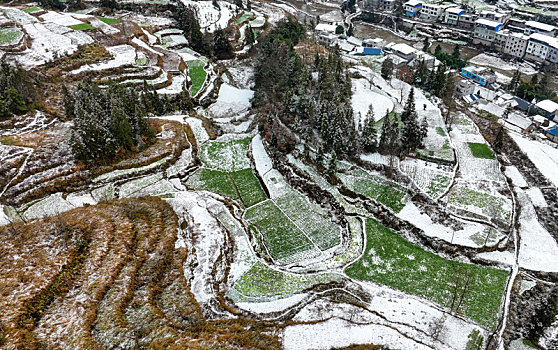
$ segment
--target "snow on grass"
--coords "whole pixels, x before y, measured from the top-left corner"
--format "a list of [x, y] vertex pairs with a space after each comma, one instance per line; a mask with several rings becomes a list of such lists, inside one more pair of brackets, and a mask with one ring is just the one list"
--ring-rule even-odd
[[519, 171], [515, 166], [506, 166], [505, 169], [505, 175], [511, 179], [514, 186], [516, 186], [522, 188], [528, 187], [528, 184]]
[[228, 117], [240, 114], [247, 111], [251, 105], [250, 100], [255, 93], [251, 90], [237, 88], [225, 83], [220, 86], [217, 101], [209, 107], [208, 112], [215, 117]]
[[[378, 121], [386, 115], [386, 112], [391, 112], [394, 108], [394, 104], [392, 100], [386, 96], [370, 89], [370, 83], [365, 79], [352, 79], [352, 89], [353, 93], [351, 101], [355, 117], [355, 126], [364, 122], [370, 105], [373, 107], [375, 121]], [[358, 119], [360, 113], [360, 121]]]
[[207, 167], [218, 170], [227, 171], [233, 171], [245, 169], [250, 167], [250, 161], [247, 155], [250, 138], [244, 138], [240, 139], [235, 139], [227, 141], [209, 141], [203, 146], [200, 152], [200, 158]]
[[519, 69], [522, 74], [530, 75], [538, 73], [536, 69], [530, 65], [526, 63], [512, 63], [508, 60], [504, 60], [498, 56], [483, 53], [469, 59], [469, 63], [475, 64], [475, 65], [495, 68], [500, 70], [509, 71], [514, 71]]
[[177, 191], [177, 190], [168, 180], [164, 179], [162, 173], [158, 173], [151, 175], [127, 182], [121, 185], [119, 189], [119, 198], [135, 198], [145, 196], [168, 196]]
[[462, 229], [456, 230], [438, 223], [434, 223], [431, 217], [426, 213], [422, 213], [413, 203], [409, 202], [396, 216], [411, 223], [417, 227], [423, 230], [426, 235], [442, 239], [447, 242], [458, 245], [477, 248], [486, 245], [494, 245], [501, 237], [484, 225], [477, 223], [459, 220], [463, 225]]
[[299, 303], [303, 300], [309, 296], [305, 292], [300, 294], [296, 294], [289, 297], [284, 298], [276, 300], [265, 302], [240, 302], [235, 305], [242, 309], [257, 313], [266, 313], [277, 312], [285, 310], [294, 306]]
[[182, 74], [173, 74], [172, 77], [171, 84], [168, 86], [157, 90], [157, 93], [162, 94], [178, 94], [182, 92], [185, 86], [186, 78], [186, 76]]
[[147, 165], [135, 168], [116, 170], [103, 174], [93, 179], [93, 183], [100, 183], [105, 182], [114, 181], [127, 176], [137, 173], [144, 172], [155, 169], [161, 166], [167, 162], [172, 157], [168, 156], [157, 161]]
[[136, 51], [134, 47], [126, 44], [121, 45], [106, 47], [107, 51], [113, 56], [113, 59], [107, 60], [109, 61], [93, 64], [85, 65], [75, 70], [71, 71], [71, 74], [79, 74], [83, 72], [90, 71], [98, 71], [121, 67], [130, 65], [134, 65], [136, 61]]
[[0, 10], [4, 13], [6, 17], [12, 20], [18, 24], [23, 25], [31, 24], [39, 22], [39, 20], [33, 16], [28, 13], [25, 12], [18, 9], [7, 7], [0, 7]]
[[180, 239], [188, 248], [188, 259], [186, 263], [190, 268], [184, 270], [185, 276], [189, 283], [190, 288], [196, 299], [201, 304], [208, 303], [215, 294], [213, 279], [214, 267], [221, 258], [227, 234], [216, 218], [217, 214], [223, 210], [227, 210], [223, 203], [204, 195], [194, 192], [183, 192], [176, 193], [175, 198], [167, 199], [179, 218], [179, 224], [186, 223], [191, 229], [180, 230], [179, 235]]
[[271, 268], [258, 261], [249, 271], [244, 274], [234, 287], [243, 296], [255, 298], [262, 297], [271, 297], [296, 294], [314, 285], [334, 281], [338, 281], [342, 278], [339, 274], [329, 273], [306, 275], [288, 273], [279, 271]]
[[451, 284], [455, 282], [459, 275], [465, 271], [475, 276], [475, 281], [469, 288], [469, 295], [463, 302], [461, 312], [466, 316], [490, 328], [496, 325], [502, 297], [508, 275], [507, 271], [467, 264], [443, 258], [427, 251], [409, 242], [393, 231], [385, 227], [373, 219], [366, 219], [366, 246], [363, 256], [345, 271], [349, 277], [366, 281], [372, 281], [390, 286], [407, 293], [420, 296], [433, 301], [442, 305], [447, 305], [451, 300]]
[[259, 175], [262, 177], [269, 171], [273, 168], [273, 164], [271, 159], [267, 153], [264, 146], [260, 135], [258, 133], [252, 140], [251, 147], [253, 160], [254, 158], [255, 167]]
[[186, 123], [188, 123], [192, 129], [193, 132], [195, 137], [198, 144], [198, 146], [210, 139], [208, 134], [206, 130], [203, 126], [203, 121], [200, 119], [192, 117], [188, 117], [187, 119], [186, 117]]
[[538, 141], [531, 140], [521, 136], [511, 131], [510, 135], [519, 147], [527, 156], [544, 176], [556, 186], [558, 186], [558, 149]]
[[283, 339], [283, 349], [288, 350], [322, 349], [343, 348], [355, 344], [380, 344], [389, 346], [389, 348], [414, 350], [431, 349], [431, 347], [403, 336], [396, 330], [386, 325], [370, 324], [354, 324], [346, 320], [338, 318], [333, 318], [326, 321], [315, 324], [308, 324], [292, 325], [287, 327], [284, 332]]
[[184, 150], [176, 162], [170, 166], [166, 170], [166, 176], [170, 178], [179, 174], [183, 170], [187, 168], [192, 165], [193, 161], [192, 151], [192, 147]]
[[31, 47], [22, 52], [21, 54], [14, 57], [24, 68], [29, 68], [44, 64], [49, 61], [53, 60], [55, 56], [63, 56], [74, 53], [77, 49], [77, 45], [73, 44], [71, 38], [56, 33], [48, 29], [47, 26], [41, 23], [32, 23], [23, 25], [23, 29], [25, 30], [32, 40]]
[[224, 29], [228, 27], [228, 22], [233, 16], [232, 12], [236, 7], [230, 3], [223, 1], [218, 1], [219, 9], [216, 8], [211, 1], [199, 1], [181, 0], [184, 5], [195, 8], [200, 26], [204, 31], [213, 32], [218, 28]]
[[535, 207], [543, 208], [548, 207], [548, 205], [540, 189], [536, 187], [533, 187], [528, 189], [527, 188], [526, 192], [530, 199], [532, 203]]
[[76, 25], [81, 25], [85, 23], [71, 16], [71, 14], [52, 11], [48, 11], [48, 12], [40, 16], [43, 22], [49, 22], [57, 24], [62, 26], [66, 26], [70, 27]]
[[[378, 153], [370, 153], [368, 154], [362, 154], [360, 157], [361, 160], [369, 162], [375, 164], [379, 164], [388, 165], [390, 164], [389, 157], [385, 155], [382, 155]], [[398, 163], [398, 159], [394, 159], [394, 164], [396, 167]]]
[[451, 178], [453, 177], [453, 169], [450, 167], [420, 160], [420, 159], [407, 158], [400, 163], [400, 170], [408, 175], [419, 188], [420, 189], [429, 196], [434, 199], [438, 198], [441, 195], [447, 190], [451, 182]]
[[0, 46], [11, 45], [17, 44], [22, 38], [23, 38], [24, 34], [22, 31], [17, 28], [13, 27], [9, 27], [7, 28], [0, 28]]
[[57, 215], [62, 212], [67, 211], [73, 208], [67, 201], [62, 198], [62, 193], [57, 193], [49, 196], [36, 202], [27, 208], [23, 214], [23, 217], [27, 220], [48, 216], [52, 216]]
[[533, 205], [524, 191], [518, 189], [517, 193], [521, 209], [519, 217], [520, 222], [519, 233], [521, 238], [520, 242], [519, 259], [520, 266], [526, 269], [538, 271], [554, 272], [558, 272], [558, 246], [555, 240], [550, 234], [539, 222]]
[[103, 33], [108, 34], [118, 34], [120, 31], [116, 28], [110, 25], [104, 21], [100, 19], [95, 18], [90, 21], [91, 25], [96, 28], [100, 29]]

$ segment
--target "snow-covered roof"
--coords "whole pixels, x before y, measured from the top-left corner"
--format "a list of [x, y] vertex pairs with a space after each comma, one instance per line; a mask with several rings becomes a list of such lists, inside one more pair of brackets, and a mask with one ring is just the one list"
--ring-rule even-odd
[[529, 36], [522, 33], [512, 32], [510, 32], [510, 36], [511, 36], [525, 40], [528, 40], [529, 38]]
[[538, 123], [542, 123], [541, 124], [545, 122], [545, 120], [549, 120], [543, 116], [539, 115], [535, 115], [533, 118], [534, 121]]
[[537, 107], [541, 109], [550, 113], [554, 113], [554, 112], [558, 111], [558, 103], [556, 103], [550, 100], [544, 100], [537, 103], [536, 106]]
[[406, 55], [412, 54], [416, 52], [416, 49], [408, 45], [403, 43], [399, 43], [399, 44], [394, 45], [390, 48], [394, 51], [396, 51]]
[[477, 24], [485, 25], [490, 27], [494, 27], [495, 28], [502, 25], [502, 23], [481, 18], [482, 19], [478, 19], [474, 22]]
[[343, 51], [347, 52], [351, 52], [355, 47], [354, 45], [347, 43], [349, 42], [344, 41], [340, 41], [339, 46], [339, 48]]
[[555, 48], [558, 48], [558, 39], [542, 34], [538, 33], [534, 33], [529, 36], [529, 39], [532, 39], [543, 42]]
[[418, 0], [410, 0], [406, 2], [405, 1], [404, 5], [414, 7], [420, 5], [424, 4], [423, 3], [422, 1]]
[[334, 25], [323, 23], [319, 23], [315, 28], [316, 31], [329, 32], [335, 32], [336, 28], [336, 26]]
[[448, 8], [446, 11], [449, 13], [460, 15], [461, 14], [465, 11], [464, 10], [460, 8], [457, 8], [453, 7], [455, 8]]
[[523, 129], [527, 128], [532, 124], [531, 120], [528, 119], [514, 113], [513, 113], [508, 116], [507, 122], [508, 122], [513, 125], [517, 126]]
[[352, 36], [348, 38], [347, 41], [352, 44], [356, 46], [362, 46], [362, 40], [358, 39], [359, 38], [353, 37]]
[[535, 21], [527, 21], [526, 23], [525, 21], [525, 26], [535, 28], [540, 30], [549, 32], [554, 30], [558, 28], [557, 27], [547, 24]]

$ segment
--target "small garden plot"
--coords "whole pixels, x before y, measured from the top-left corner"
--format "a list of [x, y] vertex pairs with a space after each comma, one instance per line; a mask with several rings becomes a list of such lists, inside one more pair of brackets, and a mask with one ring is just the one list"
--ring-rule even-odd
[[452, 167], [440, 165], [422, 160], [408, 158], [400, 163], [400, 169], [409, 176], [421, 191], [427, 194], [432, 198], [437, 198], [445, 192], [451, 183], [451, 178], [453, 174]]
[[251, 13], [244, 13], [243, 15], [238, 18], [234, 23], [238, 25], [249, 19], [253, 18], [255, 16]]
[[318, 284], [327, 283], [340, 280], [342, 277], [336, 274], [328, 273], [313, 275], [302, 275], [286, 273], [274, 270], [259, 262], [258, 262], [247, 272], [237, 282], [234, 287], [238, 292], [247, 297], [269, 297], [295, 293], [311, 287]]
[[242, 200], [246, 207], [250, 207], [265, 200], [266, 200], [266, 195], [262, 188], [260, 183], [256, 177], [251, 169], [244, 169], [231, 173], [230, 175], [239, 193]]
[[24, 12], [29, 13], [39, 12], [43, 10], [42, 9], [38, 7], [29, 7], [31, 8], [27, 8], [23, 10]]
[[220, 171], [203, 168], [201, 168], [194, 173], [188, 180], [186, 184], [192, 187], [205, 190], [216, 193], [235, 200], [239, 200], [239, 196], [228, 174], [224, 172]]
[[451, 189], [448, 200], [449, 204], [474, 212], [478, 213], [487, 217], [501, 220], [507, 223], [511, 218], [512, 209], [509, 200], [486, 193], [463, 187], [458, 185]]
[[323, 251], [336, 246], [341, 243], [340, 228], [334, 223], [330, 219], [327, 212], [319, 206], [311, 202], [296, 191], [292, 190], [286, 194], [276, 199], [276, 203], [297, 226], [306, 233], [309, 238]]
[[[442, 258], [408, 242], [396, 233], [382, 225], [373, 219], [368, 219], [366, 223], [366, 233], [367, 239], [365, 251], [361, 259], [346, 270], [347, 275], [353, 278], [380, 283], [396, 288], [406, 293], [420, 296], [445, 306], [450, 307], [455, 294], [460, 300], [463, 293], [462, 303], [457, 311], [489, 328], [493, 328], [496, 324], [508, 274], [507, 271], [467, 264]], [[465, 288], [464, 280], [469, 280], [469, 284]]]
[[250, 161], [247, 155], [250, 138], [239, 139], [226, 141], [210, 141], [204, 145], [200, 153], [200, 158], [208, 168], [225, 171], [235, 171], [250, 168]]
[[366, 177], [340, 174], [339, 177], [348, 188], [358, 193], [371, 198], [385, 205], [393, 210], [397, 213], [405, 206], [406, 190], [398, 184], [376, 177], [368, 175]]
[[186, 63], [188, 67], [188, 74], [190, 77], [192, 84], [190, 88], [190, 92], [191, 96], [195, 96], [200, 90], [205, 82], [208, 73], [204, 70], [205, 62], [201, 60], [196, 60], [194, 61], [187, 61]]
[[276, 260], [288, 260], [288, 258], [312, 249], [314, 245], [306, 235], [298, 228], [294, 224], [272, 201], [266, 201], [247, 210], [244, 218], [249, 221], [261, 234], [271, 256]]
[[91, 25], [87, 23], [81, 23], [83, 24], [70, 25], [69, 27], [75, 30], [80, 30], [78, 31], [85, 30], [93, 29], [95, 28]]
[[18, 43], [24, 35], [22, 31], [17, 28], [0, 28], [0, 46], [13, 45]]
[[474, 157], [478, 158], [489, 159], [495, 159], [495, 156], [492, 150], [486, 144], [482, 143], [478, 143], [468, 142], [468, 145]]
[[121, 19], [113, 18], [103, 17], [99, 17], [98, 19], [107, 24], [110, 25], [121, 23], [122, 21]]

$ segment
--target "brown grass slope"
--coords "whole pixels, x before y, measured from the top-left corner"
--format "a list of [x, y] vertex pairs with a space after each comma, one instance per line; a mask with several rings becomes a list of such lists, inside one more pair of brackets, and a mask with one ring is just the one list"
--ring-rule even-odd
[[177, 218], [169, 205], [159, 198], [116, 200], [89, 207], [75, 209], [52, 218], [0, 227], [0, 310], [0, 349], [106, 349], [110, 348], [151, 349], [276, 349], [280, 346], [274, 327], [255, 321], [240, 319], [219, 321], [205, 319], [184, 278], [183, 266], [188, 253], [185, 248], [174, 249], [178, 231]]

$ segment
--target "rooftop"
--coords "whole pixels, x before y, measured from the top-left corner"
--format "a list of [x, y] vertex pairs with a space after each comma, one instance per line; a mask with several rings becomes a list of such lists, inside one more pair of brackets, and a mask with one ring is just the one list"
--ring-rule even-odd
[[534, 33], [529, 36], [530, 39], [533, 39], [539, 41], [544, 42], [551, 46], [555, 48], [558, 48], [558, 39], [542, 34], [538, 33]]
[[424, 4], [423, 3], [422, 1], [418, 0], [410, 0], [404, 3], [404, 5], [406, 5], [414, 7], [420, 5]]
[[408, 55], [416, 52], [416, 49], [408, 45], [403, 43], [398, 43], [400, 44], [393, 45], [391, 48], [392, 50], [397, 51], [405, 55]]
[[489, 27], [493, 27], [495, 28], [502, 25], [502, 23], [497, 22], [481, 18], [476, 20], [475, 23], [488, 26]]
[[547, 24], [535, 21], [528, 21], [526, 22], [525, 23], [525, 27], [526, 26], [549, 32], [557, 29], [557, 27]]
[[335, 32], [337, 26], [324, 23], [319, 23], [315, 28], [316, 31], [331, 32]]
[[455, 7], [453, 8], [448, 8], [446, 11], [449, 13], [457, 14], [459, 15], [463, 13], [464, 11], [464, 10], [460, 8], [455, 8]]
[[544, 100], [537, 103], [536, 106], [537, 107], [545, 111], [552, 113], [558, 111], [558, 103], [556, 103], [550, 100]]

